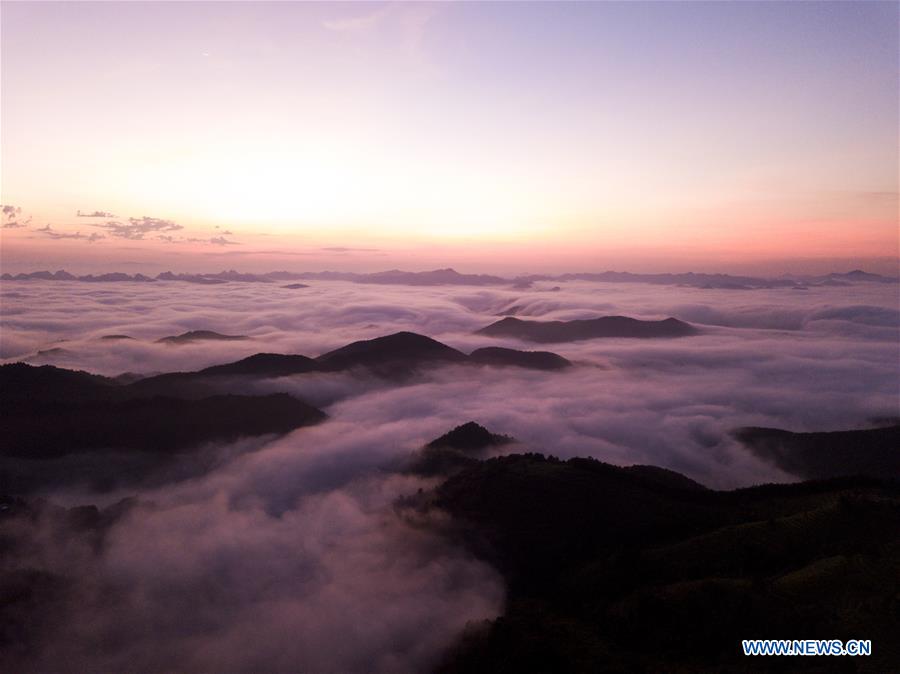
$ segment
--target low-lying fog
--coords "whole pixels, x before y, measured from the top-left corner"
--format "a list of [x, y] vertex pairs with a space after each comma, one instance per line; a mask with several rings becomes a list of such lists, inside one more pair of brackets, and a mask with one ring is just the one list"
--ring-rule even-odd
[[[525, 291], [496, 288], [376, 286], [337, 282], [314, 282], [309, 288], [285, 289], [276, 284], [235, 283], [208, 287], [175, 282], [94, 284], [30, 281], [2, 284], [2, 357], [111, 375], [197, 369], [259, 352], [296, 353], [314, 356], [347, 343], [403, 330], [421, 333], [467, 352], [489, 344], [555, 351], [580, 365], [560, 374], [505, 368], [448, 368], [432, 371], [402, 386], [345, 374], [297, 375], [289, 387], [310, 402], [325, 407], [333, 419], [368, 428], [390, 426], [392, 447], [410, 449], [469, 419], [559, 456], [588, 455], [618, 464], [645, 462], [673, 468], [716, 488], [739, 486], [781, 477], [751, 459], [727, 437], [728, 430], [741, 425], [766, 425], [800, 431], [832, 430], [866, 426], [872, 417], [897, 416], [900, 316], [896, 284], [861, 283], [848, 287], [812, 287], [807, 290], [713, 290], [633, 284], [570, 283], [553, 292], [549, 283]], [[689, 338], [649, 340], [605, 339], [538, 345], [471, 334], [512, 309], [519, 318], [564, 320], [618, 314], [647, 319], [672, 316], [696, 324], [704, 334]], [[244, 341], [156, 344], [158, 338], [198, 329], [252, 337]], [[125, 334], [135, 340], [100, 340], [108, 334]], [[308, 430], [297, 432], [299, 446]]]
[[[261, 382], [258, 389], [290, 390], [329, 413], [329, 421], [279, 438], [247, 440], [239, 447], [222, 447], [219, 465], [205, 476], [136, 493], [144, 503], [114, 527], [101, 561], [89, 561], [89, 552], [39, 540], [32, 552], [36, 564], [86, 575], [75, 628], [45, 650], [38, 668], [66, 662], [77, 669], [155, 671], [174, 668], [214, 671], [422, 671], [470, 621], [494, 617], [502, 611], [503, 585], [492, 569], [450, 545], [430, 528], [408, 522], [393, 512], [392, 501], [430, 483], [389, 473], [382, 467], [464, 421], [475, 420], [494, 432], [514, 436], [529, 448], [562, 457], [589, 456], [617, 464], [649, 463], [674, 469], [716, 489], [792, 479], [752, 456], [728, 435], [737, 426], [754, 425], [808, 431], [862, 428], [874, 418], [897, 416], [900, 363], [900, 316], [897, 285], [869, 283], [804, 289], [731, 290], [597, 283], [536, 284], [532, 289], [382, 286], [320, 281], [296, 290], [275, 284], [88, 283], [27, 281], [3, 283], [0, 357], [112, 375], [198, 369], [261, 352], [319, 354], [347, 343], [409, 329], [467, 352], [489, 344], [555, 351], [577, 365], [561, 372], [455, 366], [434, 369], [401, 384], [349, 373], [295, 375], [289, 381]], [[574, 319], [616, 314], [651, 319], [673, 316], [698, 326], [701, 335], [674, 339], [605, 339], [537, 345], [471, 334], [512, 310], [520, 319]], [[155, 339], [201, 329], [252, 338], [244, 341], [156, 344]], [[72, 491], [45, 496], [67, 505], [107, 502], [110, 497]], [[126, 334], [134, 340], [100, 340], [110, 334]], [[110, 595], [101, 589], [111, 582], [120, 590]]]

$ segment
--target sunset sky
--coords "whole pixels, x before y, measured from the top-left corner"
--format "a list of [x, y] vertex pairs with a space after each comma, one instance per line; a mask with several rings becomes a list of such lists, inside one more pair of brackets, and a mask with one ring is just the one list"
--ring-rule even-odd
[[3, 271], [51, 269], [145, 271], [423, 268], [452, 265], [461, 270], [542, 271], [624, 269], [635, 271], [835, 271], [858, 266], [896, 274], [898, 249], [898, 4], [893, 2], [305, 4], [295, 3], [24, 3], [2, 2], [2, 137]]

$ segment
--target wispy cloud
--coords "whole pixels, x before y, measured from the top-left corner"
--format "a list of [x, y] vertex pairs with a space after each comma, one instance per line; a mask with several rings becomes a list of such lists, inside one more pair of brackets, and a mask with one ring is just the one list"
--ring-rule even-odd
[[385, 4], [373, 11], [369, 11], [363, 14], [326, 20], [321, 23], [327, 29], [339, 33], [357, 35], [368, 34], [378, 29], [385, 18], [395, 11], [395, 5], [391, 4]]
[[83, 212], [79, 209], [76, 214], [77, 217], [100, 218], [112, 218], [117, 216], [109, 212], [105, 211], [97, 210], [90, 212]]
[[339, 17], [323, 21], [322, 25], [325, 29], [346, 37], [361, 39], [383, 34], [390, 38], [390, 42], [400, 47], [409, 56], [421, 58], [421, 49], [427, 26], [440, 9], [438, 5], [427, 3], [404, 3], [396, 2], [382, 5], [365, 13]]
[[237, 245], [237, 242], [228, 240], [223, 236], [219, 236], [217, 237], [211, 237], [208, 242], [215, 245]]
[[898, 201], [900, 198], [900, 194], [896, 191], [861, 191], [856, 193], [857, 198], [865, 202], [886, 203], [890, 203]]
[[77, 231], [73, 233], [67, 232], [62, 232], [52, 229], [51, 225], [47, 224], [46, 226], [32, 230], [52, 239], [57, 240], [69, 239], [72, 240], [84, 240], [90, 243], [106, 238], [105, 235], [94, 232], [88, 235]]
[[0, 205], [0, 214], [2, 214], [2, 228], [6, 229], [21, 228], [25, 227], [32, 221], [30, 216], [24, 220], [19, 219], [22, 212], [21, 207], [9, 205]]
[[187, 242], [194, 243], [206, 243], [219, 246], [234, 245], [239, 245], [238, 242], [229, 240], [222, 236], [214, 236], [216, 237], [204, 238], [193, 237], [185, 239]]
[[145, 235], [150, 233], [182, 230], [183, 226], [169, 220], [144, 216], [140, 218], [129, 218], [127, 222], [111, 221], [93, 226], [106, 229], [112, 237], [134, 240], [142, 240]]
[[[145, 242], [161, 242], [171, 244], [205, 244], [216, 247], [237, 246], [239, 242], [231, 239], [232, 231], [216, 226], [211, 236], [188, 236], [184, 226], [168, 219], [146, 216], [142, 216], [89, 224], [104, 232], [83, 233], [74, 227], [57, 229], [51, 223], [30, 230], [52, 240], [81, 240], [91, 243], [104, 239], [120, 239]], [[31, 223], [31, 217], [21, 220], [22, 208], [10, 205], [1, 205], [0, 210], [0, 229], [26, 228]], [[100, 218], [112, 216], [109, 212], [100, 210], [85, 212], [78, 210], [75, 217], [88, 218]]]
[[298, 256], [305, 257], [318, 255], [316, 251], [284, 250], [271, 249], [263, 250], [256, 250], [251, 249], [247, 250], [211, 251], [204, 253], [204, 255], [217, 256], [226, 256], [230, 257], [239, 256], [266, 256], [289, 257]]

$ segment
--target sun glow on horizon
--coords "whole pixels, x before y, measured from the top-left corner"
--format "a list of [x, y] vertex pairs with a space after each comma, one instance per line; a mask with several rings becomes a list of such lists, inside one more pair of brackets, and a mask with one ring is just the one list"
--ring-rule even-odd
[[[705, 256], [734, 259], [895, 255], [897, 251], [897, 6], [885, 4], [713, 5], [604, 3], [561, 6], [534, 4], [400, 5], [287, 3], [59, 4], [4, 4], [2, 52], [3, 200], [33, 217], [30, 225], [2, 229], [4, 261], [64, 246], [74, 255], [117, 254], [122, 233], [161, 254], [204, 254], [238, 244], [245, 252], [302, 246], [388, 247], [479, 258], [478, 248], [505, 246], [527, 263], [553, 251], [580, 261], [625, 250], [637, 264], [669, 250], [674, 265]], [[123, 229], [73, 215], [94, 208], [122, 219], [147, 217], [179, 223], [178, 231]]]

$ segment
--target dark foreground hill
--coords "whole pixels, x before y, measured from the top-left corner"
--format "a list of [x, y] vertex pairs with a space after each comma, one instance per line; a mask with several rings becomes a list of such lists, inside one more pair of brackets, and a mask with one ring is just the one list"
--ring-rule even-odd
[[828, 432], [797, 433], [773, 428], [747, 427], [736, 430], [734, 435], [756, 455], [787, 472], [802, 478], [822, 478], [855, 474], [900, 479], [900, 424], [881, 428]]
[[74, 400], [88, 401], [111, 400], [116, 396], [119, 384], [113, 379], [77, 370], [69, 370], [49, 365], [35, 366], [24, 363], [0, 364], [0, 413], [5, 413], [9, 406], [15, 403], [44, 403], [54, 401], [64, 402]]
[[195, 400], [183, 400], [161, 397], [139, 398], [98, 404], [89, 402], [19, 403], [6, 407], [2, 413], [4, 432], [0, 437], [0, 456], [35, 459], [50, 458], [99, 449], [138, 450], [166, 455], [175, 453], [205, 442], [234, 440], [240, 437], [281, 433], [324, 420], [324, 412], [286, 394], [273, 394], [264, 396], [219, 395]]
[[74, 482], [140, 480], [210, 442], [232, 441], [239, 438], [283, 433], [324, 420], [327, 416], [320, 410], [296, 398], [282, 393], [267, 395], [209, 395], [190, 398], [174, 393], [184, 388], [178, 378], [167, 382], [168, 396], [153, 388], [147, 391], [105, 377], [48, 366], [36, 367], [20, 363], [0, 366], [0, 492], [25, 493], [48, 486]]
[[[762, 671], [869, 672], [900, 671], [900, 536], [900, 484], [860, 478], [760, 487], [729, 492], [706, 491], [681, 476], [619, 468], [588, 459], [557, 460], [534, 454], [507, 456], [469, 465], [438, 487], [428, 506], [449, 511], [457, 525], [455, 534], [476, 554], [496, 565], [508, 583], [508, 603], [503, 617], [470, 627], [439, 665], [439, 672], [758, 672]], [[873, 655], [867, 658], [748, 658], [741, 653], [742, 638], [872, 639]]]
[[645, 321], [622, 316], [606, 316], [594, 319], [563, 321], [529, 321], [511, 317], [505, 318], [477, 331], [476, 333], [496, 337], [511, 337], [528, 341], [547, 343], [576, 341], [589, 339], [621, 337], [628, 338], [670, 338], [687, 336], [697, 334], [698, 330], [689, 324], [674, 318], [669, 318], [657, 321]]
[[[495, 567], [507, 582], [507, 601], [501, 618], [470, 625], [436, 665], [439, 672], [543, 673], [620, 672], [841, 672], [876, 673], [900, 671], [900, 537], [900, 483], [859, 477], [785, 485], [769, 485], [727, 492], [712, 491], [675, 472], [650, 466], [615, 467], [592, 459], [559, 460], [536, 454], [518, 454], [482, 461], [477, 458], [490, 449], [509, 448], [511, 440], [470, 421], [427, 444], [420, 454], [451, 452], [465, 458], [435, 490], [411, 495], [396, 506], [420, 527], [427, 522]], [[122, 601], [126, 589], [102, 577], [101, 557], [106, 535], [128, 525], [132, 507], [154, 507], [128, 499], [102, 509], [90, 505], [67, 509], [39, 500], [0, 495], [0, 671], [34, 671], [42, 650], [58, 638], [82, 638], [73, 621], [84, 591], [101, 583], [103, 601]], [[872, 639], [874, 653], [868, 657], [747, 658], [740, 653], [742, 638]], [[62, 572], [48, 570], [40, 555], [30, 554], [44, 544], [77, 551], [85, 541], [96, 556], [97, 565], [83, 555]], [[212, 582], [201, 587], [228, 606], [229, 588]]]

